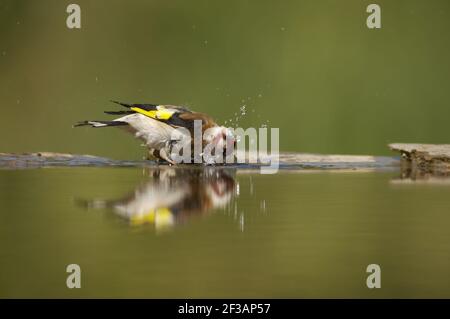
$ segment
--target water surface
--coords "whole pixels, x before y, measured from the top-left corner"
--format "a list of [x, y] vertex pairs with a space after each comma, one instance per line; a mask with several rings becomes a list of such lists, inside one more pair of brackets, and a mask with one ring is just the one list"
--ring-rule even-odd
[[[164, 167], [159, 169], [125, 168], [52, 168], [0, 171], [0, 297], [308, 297], [450, 297], [448, 270], [450, 266], [450, 185], [443, 183], [398, 182], [398, 172], [350, 172], [305, 170], [283, 171], [273, 176], [230, 169], [176, 169]], [[366, 287], [366, 266], [372, 263], [380, 264], [382, 271], [382, 289], [370, 290]], [[66, 266], [73, 263], [80, 264], [82, 271], [82, 288], [69, 290], [66, 286]]]

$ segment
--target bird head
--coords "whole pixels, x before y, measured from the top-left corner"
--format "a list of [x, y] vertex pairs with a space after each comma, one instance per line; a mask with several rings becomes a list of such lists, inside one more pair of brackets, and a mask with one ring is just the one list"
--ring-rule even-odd
[[230, 155], [234, 151], [236, 143], [236, 138], [234, 133], [232, 129], [222, 126], [215, 126], [205, 131], [204, 136], [204, 140], [206, 144], [211, 144], [217, 149], [222, 149], [224, 156]]

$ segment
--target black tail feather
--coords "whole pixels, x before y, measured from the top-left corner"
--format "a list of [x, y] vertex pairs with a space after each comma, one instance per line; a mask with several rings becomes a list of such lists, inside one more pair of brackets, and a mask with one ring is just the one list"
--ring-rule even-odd
[[119, 121], [82, 121], [77, 123], [72, 127], [86, 126], [90, 126], [96, 128], [104, 127], [117, 126], [121, 126], [128, 125], [128, 123]]
[[128, 108], [135, 107], [140, 108], [147, 111], [154, 110], [155, 110], [158, 105], [159, 104], [129, 104], [113, 100], [110, 101], [112, 102]]
[[129, 108], [133, 106], [134, 105], [124, 103], [122, 102], [117, 101], [113, 100], [109, 100], [112, 102], [119, 105]]
[[114, 115], [125, 115], [137, 113], [134, 111], [104, 111], [105, 114]]
[[91, 125], [87, 122], [89, 121], [81, 121], [77, 122], [77, 123], [73, 125], [73, 127], [77, 127]]

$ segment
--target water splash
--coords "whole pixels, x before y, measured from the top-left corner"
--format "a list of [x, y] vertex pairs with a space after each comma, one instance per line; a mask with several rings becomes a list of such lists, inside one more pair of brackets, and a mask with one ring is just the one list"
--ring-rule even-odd
[[[251, 121], [257, 120], [256, 122], [261, 123], [261, 115], [257, 113], [254, 107], [249, 108], [249, 104], [251, 105], [258, 102], [257, 99], [261, 99], [264, 95], [260, 92], [253, 98], [249, 96], [245, 98], [241, 98], [241, 106], [239, 107], [239, 111], [232, 113], [231, 118], [225, 120], [224, 125], [231, 127], [238, 127], [242, 126], [242, 120], [247, 119]], [[270, 120], [265, 120], [262, 124], [252, 124], [251, 127], [257, 127], [268, 128]]]

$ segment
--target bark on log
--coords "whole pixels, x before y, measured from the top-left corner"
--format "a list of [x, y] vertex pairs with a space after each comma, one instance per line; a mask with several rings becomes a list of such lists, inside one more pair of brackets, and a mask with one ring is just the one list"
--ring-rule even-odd
[[443, 175], [447, 176], [450, 172], [450, 144], [419, 144], [397, 143], [389, 144], [391, 150], [400, 152], [401, 156], [401, 165], [402, 171], [410, 171], [410, 174], [415, 175], [424, 175], [428, 174], [437, 175]]

